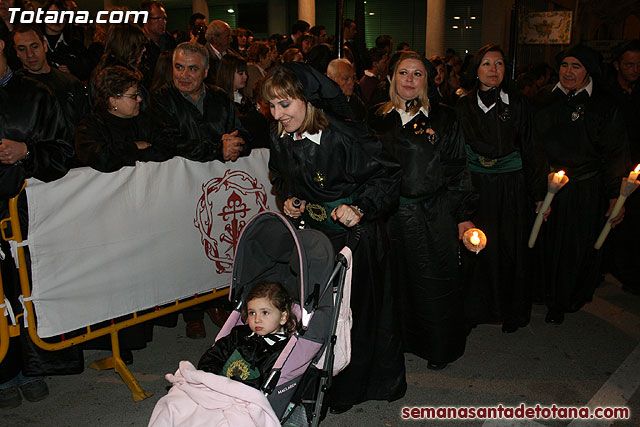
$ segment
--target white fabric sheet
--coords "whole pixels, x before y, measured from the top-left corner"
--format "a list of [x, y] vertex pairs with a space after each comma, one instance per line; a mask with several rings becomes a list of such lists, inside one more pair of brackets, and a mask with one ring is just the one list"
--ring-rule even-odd
[[38, 319], [38, 329], [40, 337], [48, 337], [205, 291], [230, 285], [234, 243], [245, 223], [261, 209], [277, 209], [268, 178], [268, 150], [254, 150], [249, 157], [226, 163], [217, 162], [199, 163], [176, 157], [164, 163], [139, 163], [134, 167], [126, 167], [114, 173], [101, 173], [88, 168], [74, 169], [57, 182], [45, 183], [32, 179], [28, 181], [29, 225], [28, 245], [31, 255], [33, 297]]

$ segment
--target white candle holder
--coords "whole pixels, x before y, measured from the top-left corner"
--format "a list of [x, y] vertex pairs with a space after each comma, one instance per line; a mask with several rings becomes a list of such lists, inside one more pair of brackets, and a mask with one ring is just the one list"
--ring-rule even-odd
[[541, 207], [537, 215], [529, 238], [528, 245], [529, 248], [533, 248], [537, 239], [544, 217], [544, 214], [548, 209], [556, 193], [569, 182], [569, 179], [562, 170], [556, 173], [549, 173], [548, 178], [548, 191]]
[[631, 181], [627, 178], [623, 178], [619, 196], [610, 215], [594, 245], [595, 250], [599, 250], [602, 246], [611, 229], [611, 223], [608, 219], [615, 218], [619, 214], [626, 200], [640, 184], [640, 181], [636, 180]]

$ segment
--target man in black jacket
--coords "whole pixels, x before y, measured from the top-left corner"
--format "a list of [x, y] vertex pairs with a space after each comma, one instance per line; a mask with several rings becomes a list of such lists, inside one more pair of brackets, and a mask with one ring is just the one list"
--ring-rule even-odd
[[[8, 200], [19, 192], [25, 178], [34, 177], [44, 181], [52, 181], [65, 175], [70, 161], [73, 156], [73, 148], [68, 141], [65, 122], [58, 104], [47, 88], [36, 81], [19, 74], [15, 74], [7, 64], [5, 51], [9, 38], [9, 31], [0, 20], [0, 219], [8, 216]], [[0, 365], [0, 408], [11, 408], [21, 404], [21, 393], [29, 401], [41, 400], [49, 394], [46, 384], [42, 379], [42, 375], [82, 372], [83, 362], [61, 364], [51, 359], [59, 355], [50, 356], [41, 351], [36, 350], [24, 328], [19, 337], [12, 338], [7, 355]], [[8, 244], [3, 239], [0, 243], [0, 250], [3, 254], [0, 264], [4, 290], [13, 308], [14, 313], [22, 312], [18, 299], [20, 288], [17, 272]], [[26, 216], [25, 197], [19, 199], [19, 210], [22, 217]], [[26, 226], [21, 232], [26, 236]], [[79, 355], [79, 350], [73, 350]]]
[[13, 42], [18, 57], [22, 63], [25, 75], [39, 81], [48, 87], [58, 101], [65, 119], [70, 137], [74, 135], [75, 126], [86, 113], [90, 111], [88, 93], [86, 87], [75, 77], [50, 66], [46, 58], [47, 47], [43, 33], [38, 25], [18, 24], [13, 31]]
[[[207, 50], [200, 44], [193, 42], [180, 43], [173, 53], [173, 79], [151, 95], [150, 114], [166, 132], [177, 135], [176, 154], [189, 159], [203, 162], [215, 160], [224, 161], [235, 161], [239, 156], [248, 154], [250, 150], [245, 143], [249, 137], [236, 115], [233, 103], [222, 89], [203, 83], [209, 69]], [[187, 336], [191, 338], [204, 338], [206, 334], [203, 321], [204, 311], [200, 308], [185, 311], [184, 316], [187, 323]], [[208, 311], [215, 323], [220, 324], [224, 322], [224, 311], [217, 306]]]
[[184, 42], [176, 48], [173, 58], [173, 79], [151, 95], [150, 115], [164, 128], [179, 136], [177, 143], [177, 155], [196, 161], [235, 161], [241, 154], [249, 154], [245, 142], [249, 136], [236, 116], [232, 102], [221, 88], [206, 85], [204, 81], [208, 70], [208, 56], [204, 47], [195, 42]]

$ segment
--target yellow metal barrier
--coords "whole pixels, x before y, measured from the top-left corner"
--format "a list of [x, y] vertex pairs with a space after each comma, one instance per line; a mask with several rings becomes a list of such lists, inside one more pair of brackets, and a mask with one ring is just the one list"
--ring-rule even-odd
[[[133, 318], [122, 321], [94, 330], [87, 326], [86, 333], [54, 343], [47, 342], [41, 339], [37, 333], [33, 303], [30, 299], [31, 293], [25, 254], [23, 246], [17, 246], [20, 284], [27, 316], [29, 320], [27, 329], [31, 340], [39, 347], [45, 350], [52, 351], [64, 349], [106, 335], [110, 335], [112, 347], [112, 357], [97, 361], [89, 366], [94, 369], [114, 369], [128, 387], [132, 393], [134, 401], [141, 401], [153, 395], [144, 391], [121, 358], [118, 335], [119, 331], [128, 327], [200, 304], [229, 294], [229, 289], [214, 290], [208, 293], [201, 295], [196, 294], [193, 298], [181, 301], [177, 300], [170, 305], [145, 314], [140, 315], [133, 313]], [[13, 240], [19, 244], [23, 241], [19, 223], [18, 208], [18, 198], [26, 186], [25, 182], [20, 193], [9, 201], [9, 209], [10, 217], [0, 220], [0, 230], [5, 241]], [[9, 325], [9, 319], [0, 312], [0, 363], [8, 352], [9, 339], [20, 334], [19, 322], [16, 326]], [[0, 277], [0, 305], [4, 300], [4, 291]], [[7, 236], [5, 230], [11, 228], [12, 236]]]

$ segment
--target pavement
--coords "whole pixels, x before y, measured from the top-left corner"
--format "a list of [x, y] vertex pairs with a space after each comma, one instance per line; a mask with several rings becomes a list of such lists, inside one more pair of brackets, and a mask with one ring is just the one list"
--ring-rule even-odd
[[[568, 314], [562, 326], [544, 323], [545, 306], [534, 306], [530, 325], [512, 334], [503, 334], [499, 325], [479, 325], [469, 336], [465, 356], [441, 371], [426, 370], [427, 362], [415, 356], [406, 355], [408, 389], [404, 398], [392, 403], [371, 401], [359, 405], [340, 415], [329, 414], [321, 425], [346, 427], [373, 426], [472, 426], [476, 427], [511, 426], [640, 426], [640, 297], [623, 292], [611, 276], [597, 289], [593, 301], [577, 313]], [[166, 394], [168, 382], [164, 378], [164, 374], [176, 371], [179, 360], [189, 360], [195, 364], [214, 338], [218, 329], [206, 318], [208, 337], [203, 340], [186, 339], [184, 322], [180, 320], [176, 328], [155, 327], [153, 340], [144, 350], [134, 351], [134, 362], [129, 368], [145, 390], [154, 394], [142, 402], [134, 402], [129, 391], [114, 371], [97, 371], [87, 368], [83, 374], [46, 378], [51, 394], [47, 399], [35, 403], [25, 402], [18, 408], [0, 411], [0, 426], [146, 426], [157, 400]], [[627, 407], [631, 411], [629, 420], [603, 421], [593, 419], [583, 422], [556, 419], [514, 420], [434, 420], [408, 421], [401, 418], [404, 407], [495, 407], [500, 404], [506, 407], [519, 407], [521, 403], [533, 408], [537, 405], [565, 407], [604, 406]], [[110, 356], [107, 351], [85, 351], [86, 367], [95, 360]]]

